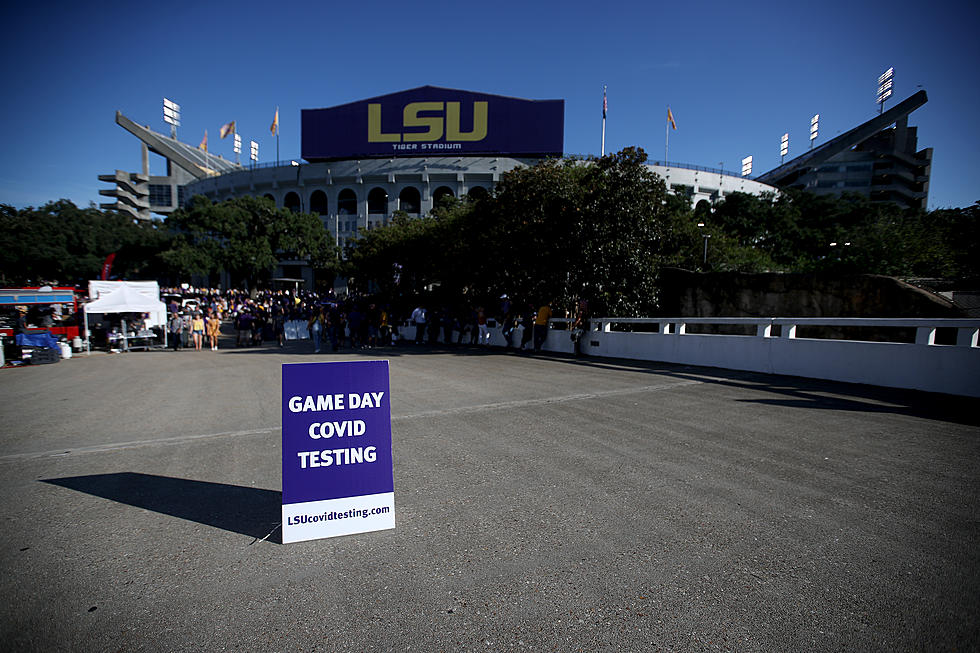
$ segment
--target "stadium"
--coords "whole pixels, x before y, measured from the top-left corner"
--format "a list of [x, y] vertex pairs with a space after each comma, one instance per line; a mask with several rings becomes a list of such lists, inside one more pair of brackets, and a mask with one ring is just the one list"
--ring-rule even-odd
[[[351, 245], [360, 232], [386, 225], [396, 210], [418, 217], [426, 215], [442, 196], [477, 197], [491, 191], [505, 172], [564, 154], [564, 100], [531, 100], [430, 86], [425, 86], [328, 108], [301, 111], [301, 159], [268, 163], [243, 165], [208, 153], [206, 149], [178, 141], [174, 129], [169, 137], [116, 112], [116, 122], [141, 142], [142, 172], [118, 171], [98, 178], [115, 186], [99, 192], [116, 200], [100, 206], [124, 211], [141, 220], [170, 213], [198, 194], [217, 201], [243, 196], [266, 196], [278, 206], [318, 214], [339, 246]], [[908, 127], [908, 114], [926, 102], [925, 91], [921, 91], [871, 120], [756, 178], [703, 166], [653, 160], [647, 167], [665, 181], [670, 193], [686, 195], [693, 204], [704, 201], [714, 204], [735, 191], [758, 196], [791, 186], [819, 193], [860, 192], [876, 200], [925, 209], [932, 149], [917, 151], [915, 127]], [[312, 281], [312, 271], [301, 261], [282, 261], [274, 276]], [[166, 159], [167, 175], [149, 176], [150, 152]], [[176, 104], [164, 109], [173, 125]]]

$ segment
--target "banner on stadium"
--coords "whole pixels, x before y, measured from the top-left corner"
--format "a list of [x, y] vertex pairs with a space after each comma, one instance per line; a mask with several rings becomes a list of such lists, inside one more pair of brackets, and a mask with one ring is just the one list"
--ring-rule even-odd
[[302, 110], [302, 157], [311, 162], [354, 158], [461, 155], [544, 156], [563, 156], [564, 100], [530, 100], [429, 86], [413, 89], [334, 107]]
[[282, 370], [282, 542], [287, 543], [395, 528], [388, 362], [384, 361], [357, 361], [284, 364]]

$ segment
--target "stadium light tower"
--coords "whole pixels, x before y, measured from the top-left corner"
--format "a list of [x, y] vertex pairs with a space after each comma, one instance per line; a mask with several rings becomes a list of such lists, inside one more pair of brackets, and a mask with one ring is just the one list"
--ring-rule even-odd
[[815, 114], [811, 119], [810, 136], [810, 148], [812, 151], [814, 142], [818, 135], [819, 118], [819, 114]]
[[894, 68], [892, 66], [878, 78], [877, 101], [879, 105], [879, 115], [883, 114], [883, 107], [884, 103], [892, 94]]
[[752, 164], [753, 158], [751, 155], [742, 159], [742, 176], [744, 177], [750, 175], [752, 170]]
[[163, 98], [163, 113], [165, 122], [171, 125], [171, 137], [176, 139], [177, 135], [177, 128], [180, 124], [180, 106], [166, 98]]
[[250, 158], [252, 162], [252, 166], [253, 168], [258, 159], [258, 143], [253, 140], [250, 143]]
[[785, 157], [788, 153], [788, 133], [784, 133], [781, 139], [780, 151], [781, 159], [781, 164], [785, 162]]
[[236, 155], [236, 163], [240, 163], [240, 156], [242, 143], [240, 134], [234, 133], [234, 151]]

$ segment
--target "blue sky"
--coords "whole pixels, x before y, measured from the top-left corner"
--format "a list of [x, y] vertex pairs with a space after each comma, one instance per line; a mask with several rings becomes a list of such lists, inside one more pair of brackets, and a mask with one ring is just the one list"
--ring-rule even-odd
[[[7, 132], [0, 158], [0, 202], [22, 207], [65, 197], [82, 206], [100, 202], [98, 174], [140, 169], [139, 141], [114, 123], [115, 110], [166, 134], [161, 105], [164, 96], [182, 105], [180, 140], [197, 145], [207, 128], [211, 152], [233, 158], [231, 138], [219, 140], [219, 126], [234, 119], [243, 138], [260, 142], [260, 162], [275, 160], [276, 143], [268, 130], [277, 104], [280, 108], [280, 159], [300, 157], [299, 110], [337, 105], [427, 84], [534, 99], [565, 99], [565, 153], [599, 154], [602, 88], [608, 86], [607, 152], [634, 144], [645, 148], [651, 159], [663, 159], [666, 109], [670, 104], [679, 128], [670, 134], [670, 160], [738, 171], [742, 157], [753, 155], [755, 175], [779, 165], [779, 137], [789, 132], [791, 158], [807, 149], [810, 116], [821, 114], [818, 144], [876, 115], [875, 93], [878, 74], [895, 67], [895, 95], [886, 108], [924, 87], [930, 100], [910, 117], [919, 130], [919, 147], [934, 147], [929, 208], [969, 206], [980, 199], [980, 127], [977, 122], [980, 9], [977, 4], [939, 0], [931, 2], [603, 2], [495, 0], [491, 2], [349, 2], [131, 3], [21, 4], [7, 9], [0, 42], [3, 89], [0, 111]], [[151, 173], [163, 173], [162, 159], [151, 155]]]

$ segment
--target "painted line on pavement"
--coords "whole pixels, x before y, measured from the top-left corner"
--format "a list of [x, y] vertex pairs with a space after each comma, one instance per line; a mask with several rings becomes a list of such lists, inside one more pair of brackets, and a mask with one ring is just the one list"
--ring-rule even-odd
[[[674, 389], [679, 387], [702, 384], [702, 381], [688, 380], [656, 385], [650, 385], [595, 392], [465, 406], [406, 414], [392, 417], [392, 423], [423, 418], [491, 411], [585, 400]], [[20, 461], [39, 458], [72, 456], [78, 454], [106, 452], [150, 446], [163, 446], [181, 444], [214, 438], [262, 435], [279, 432], [282, 428], [278, 425], [268, 427], [246, 430], [179, 436], [94, 445], [74, 448], [22, 453], [0, 456], [0, 463]]]

